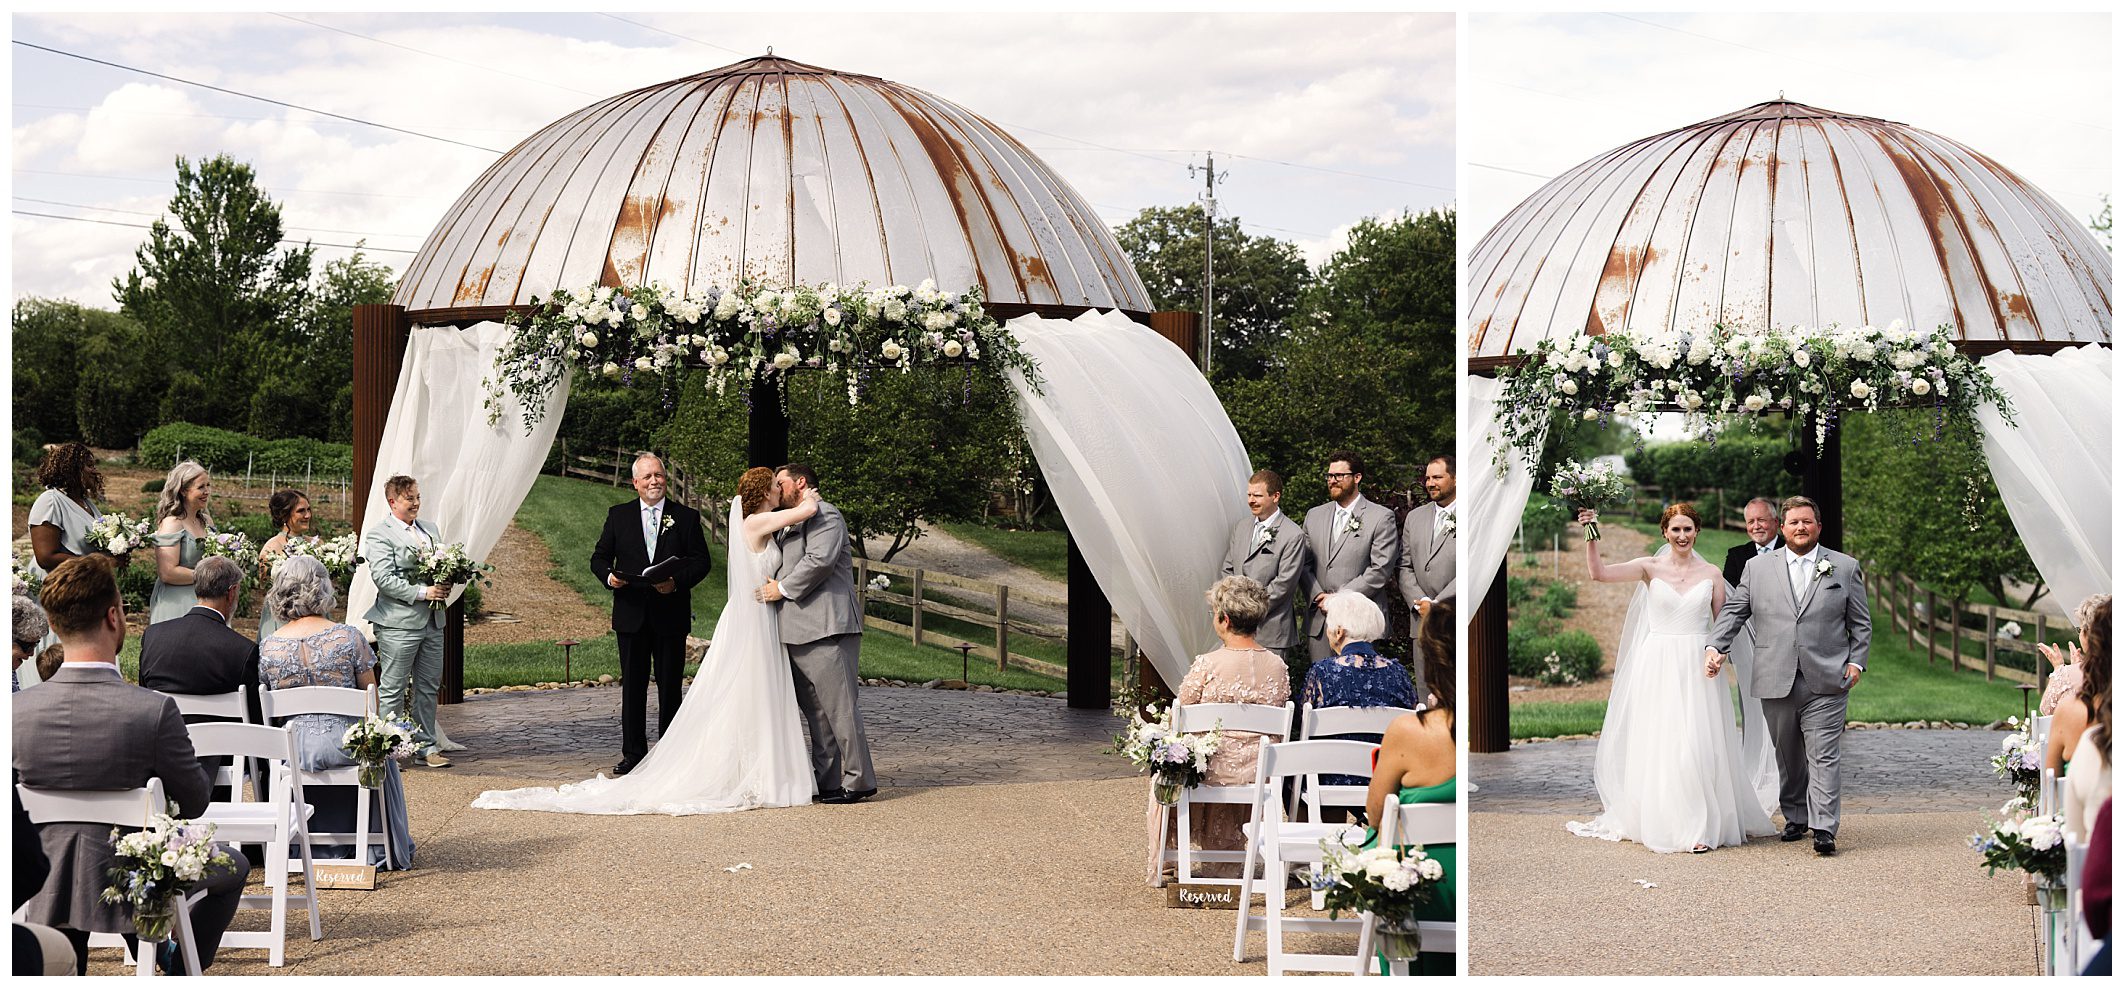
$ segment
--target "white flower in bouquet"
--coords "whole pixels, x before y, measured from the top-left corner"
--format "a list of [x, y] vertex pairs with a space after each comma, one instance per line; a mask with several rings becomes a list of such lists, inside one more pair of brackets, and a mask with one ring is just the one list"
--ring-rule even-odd
[[740, 302], [735, 292], [724, 292], [718, 300], [713, 310], [713, 317], [719, 321], [727, 321], [738, 313]]
[[1854, 399], [1863, 400], [1867, 399], [1872, 393], [1872, 389], [1864, 380], [1855, 380], [1851, 383], [1850, 394]]
[[1589, 422], [1598, 420], [1600, 416], [1599, 410], [1595, 408], [1587, 408], [1581, 414], [1582, 419]]
[[1812, 361], [1812, 357], [1811, 353], [1807, 348], [1802, 347], [1795, 350], [1792, 355], [1792, 359], [1795, 365], [1802, 368], [1808, 367]]
[[649, 311], [647, 307], [640, 303], [635, 303], [630, 307], [628, 311], [631, 318], [638, 321], [645, 320], [649, 317]]
[[880, 574], [873, 577], [866, 585], [871, 591], [883, 591], [888, 589], [890, 585], [889, 579], [885, 574]]
[[618, 378], [621, 373], [621, 367], [615, 362], [608, 361], [603, 364], [602, 371], [603, 375], [608, 378]]
[[841, 310], [837, 307], [830, 306], [824, 309], [821, 314], [822, 321], [828, 326], [836, 327], [840, 325], [842, 319]]
[[731, 358], [729, 352], [724, 348], [719, 346], [714, 348], [710, 356], [711, 363], [719, 367], [728, 363]]
[[1558, 386], [1558, 390], [1567, 396], [1575, 396], [1579, 391], [1579, 387], [1577, 381], [1567, 378]]
[[1767, 396], [1758, 393], [1750, 395], [1744, 400], [1743, 405], [1749, 412], [1760, 412], [1769, 404]]
[[633, 367], [638, 371], [645, 372], [653, 371], [655, 365], [653, 360], [649, 357], [644, 356], [635, 358]]
[[965, 353], [965, 348], [959, 341], [951, 340], [945, 343], [943, 347], [943, 353], [948, 358], [957, 358]]
[[904, 302], [897, 299], [889, 299], [881, 307], [883, 317], [889, 321], [898, 322], [903, 321], [907, 313], [907, 308]]
[[1928, 394], [1932, 389], [1931, 383], [1926, 378], [1916, 378], [1910, 384], [1910, 390], [1915, 394], [1921, 396]]
[[1425, 857], [1417, 866], [1419, 876], [1426, 881], [1437, 881], [1443, 878], [1444, 874], [1443, 866], [1437, 860]]
[[784, 350], [773, 357], [772, 363], [775, 369], [785, 371], [795, 367], [799, 361], [799, 356], [795, 352]]
[[585, 348], [595, 348], [599, 342], [599, 338], [595, 333], [585, 329], [577, 338], [578, 343]]
[[888, 339], [881, 345], [880, 353], [883, 358], [889, 361], [898, 361], [905, 352], [903, 347], [895, 340]]

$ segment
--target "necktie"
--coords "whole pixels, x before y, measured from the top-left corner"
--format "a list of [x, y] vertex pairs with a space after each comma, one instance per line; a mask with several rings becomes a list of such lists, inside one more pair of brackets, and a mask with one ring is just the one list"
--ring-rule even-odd
[[1338, 507], [1335, 512], [1334, 521], [1335, 530], [1334, 535], [1334, 541], [1339, 543], [1346, 535], [1348, 522], [1351, 516], [1348, 509], [1344, 507]]
[[1257, 522], [1253, 535], [1252, 550], [1257, 552], [1265, 545], [1269, 529], [1269, 521]]
[[657, 505], [645, 508], [646, 519], [645, 544], [651, 557], [655, 554], [659, 530], [659, 519], [660, 509]]
[[1804, 595], [1805, 581], [1804, 577], [1805, 565], [1805, 557], [1794, 557], [1791, 562], [1790, 569], [1790, 578], [1795, 600], [1803, 599]]

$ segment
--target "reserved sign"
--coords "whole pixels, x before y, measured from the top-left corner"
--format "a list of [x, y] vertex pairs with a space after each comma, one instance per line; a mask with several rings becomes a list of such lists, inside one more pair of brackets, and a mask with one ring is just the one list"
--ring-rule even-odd
[[1174, 882], [1166, 886], [1168, 908], [1179, 908], [1234, 910], [1238, 908], [1239, 890], [1238, 886], [1185, 884]]
[[375, 866], [363, 864], [313, 862], [312, 869], [317, 887], [321, 889], [339, 889], [374, 890], [377, 886], [377, 870]]

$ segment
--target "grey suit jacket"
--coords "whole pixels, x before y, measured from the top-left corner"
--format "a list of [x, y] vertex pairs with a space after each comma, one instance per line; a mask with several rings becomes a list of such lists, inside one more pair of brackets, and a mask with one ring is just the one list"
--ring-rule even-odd
[[[1352, 502], [1351, 513], [1358, 523], [1358, 530], [1336, 542], [1332, 531], [1337, 504], [1331, 501], [1315, 506], [1307, 512], [1303, 527], [1312, 555], [1303, 590], [1308, 605], [1315, 594], [1347, 590], [1366, 595], [1387, 614], [1392, 604], [1391, 586], [1401, 547], [1393, 511], [1359, 496]], [[1308, 637], [1325, 637], [1324, 622], [1309, 608]]]
[[1754, 641], [1754, 663], [1748, 687], [1751, 697], [1776, 700], [1795, 693], [1830, 694], [1845, 691], [1844, 666], [1848, 663], [1864, 669], [1870, 645], [1870, 611], [1863, 576], [1857, 559], [1823, 547], [1817, 551], [1817, 565], [1826, 559], [1832, 569], [1811, 574], [1804, 594], [1795, 600], [1788, 575], [1788, 549], [1758, 555], [1745, 566], [1741, 582], [1729, 592], [1708, 643], [1715, 650], [1725, 653], [1745, 624]]
[[1400, 593], [1412, 609], [1421, 598], [1428, 597], [1436, 601], [1457, 596], [1457, 573], [1455, 561], [1457, 534], [1447, 534], [1441, 539], [1434, 539], [1439, 507], [1434, 503], [1427, 503], [1410, 511], [1403, 521], [1398, 579]]
[[847, 525], [838, 509], [822, 500], [816, 516], [775, 536], [781, 548], [781, 560], [774, 575], [785, 598], [778, 605], [779, 632], [784, 644], [804, 644], [832, 636], [862, 632], [862, 616], [854, 588]]
[[1255, 634], [1256, 642], [1267, 649], [1284, 649], [1297, 643], [1295, 597], [1310, 562], [1310, 553], [1304, 532], [1297, 523], [1279, 512], [1273, 538], [1257, 549], [1253, 544], [1253, 534], [1257, 523], [1250, 518], [1234, 527], [1221, 572], [1226, 575], [1243, 575], [1263, 585], [1269, 592], [1269, 613]]
[[[38, 688], [13, 695], [13, 765], [20, 783], [36, 788], [59, 790], [122, 790], [142, 787], [152, 778], [161, 778], [164, 792], [183, 818], [195, 816], [206, 808], [210, 794], [210, 781], [199, 763], [174, 699], [130, 684], [110, 671], [67, 665]], [[26, 904], [29, 922], [95, 932], [133, 932], [125, 907], [100, 902], [111, 861], [110, 830], [105, 825], [56, 823], [41, 827], [40, 841], [51, 867], [41, 891]]]
[[[376, 601], [363, 617], [378, 627], [413, 630], [443, 627], [447, 610], [431, 607], [429, 602], [418, 598], [426, 586], [417, 582], [415, 555], [421, 548], [393, 517], [387, 515], [385, 520], [372, 525], [362, 541], [361, 551], [368, 563], [370, 575], [378, 590]], [[420, 518], [413, 523], [433, 541], [441, 541], [434, 526]]]

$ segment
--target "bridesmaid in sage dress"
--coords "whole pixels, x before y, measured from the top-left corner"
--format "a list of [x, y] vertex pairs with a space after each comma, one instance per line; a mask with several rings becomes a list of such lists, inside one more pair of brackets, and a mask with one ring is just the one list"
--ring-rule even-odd
[[[27, 520], [32, 551], [31, 567], [40, 579], [69, 559], [88, 554], [85, 536], [100, 513], [97, 502], [103, 495], [104, 484], [93, 451], [84, 444], [73, 442], [52, 446], [36, 470], [36, 480], [44, 489], [30, 507]], [[34, 661], [26, 661], [21, 670], [24, 686], [38, 682]], [[40, 654], [57, 641], [56, 635], [48, 633], [37, 643], [34, 654]], [[121, 569], [127, 559], [118, 558]]]
[[[275, 632], [259, 641], [259, 676], [263, 690], [311, 686], [367, 689], [376, 684], [376, 657], [358, 629], [329, 619], [336, 599], [331, 579], [321, 562], [311, 557], [292, 557], [277, 567], [273, 584], [266, 594], [267, 606], [282, 622]], [[371, 799], [371, 831], [387, 835], [387, 847], [373, 849], [367, 863], [398, 870], [411, 868], [414, 853], [399, 766], [387, 761], [384, 782]], [[355, 765], [340, 746], [345, 731], [356, 719], [338, 715], [316, 714], [288, 717], [284, 725], [294, 733], [298, 760], [304, 771], [322, 771]], [[307, 800], [315, 809], [311, 829], [325, 833], [353, 833], [357, 800], [351, 786], [320, 786], [304, 789]], [[314, 850], [319, 858], [352, 857], [352, 847], [325, 845]]]
[[[259, 586], [270, 587], [273, 581], [274, 565], [284, 557], [290, 539], [308, 537], [311, 529], [312, 511], [308, 498], [301, 491], [283, 490], [275, 493], [269, 501], [269, 515], [278, 532], [265, 542], [259, 553]], [[258, 638], [262, 642], [282, 624], [270, 605], [262, 601]]]
[[211, 529], [211, 516], [206, 509], [211, 495], [211, 479], [206, 469], [195, 461], [185, 460], [175, 465], [167, 477], [156, 508], [156, 529], [151, 539], [156, 548], [157, 577], [149, 602], [149, 624], [184, 616], [197, 602], [192, 590], [193, 570], [203, 555], [203, 543]]

